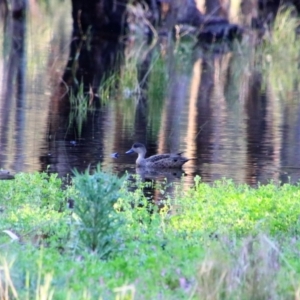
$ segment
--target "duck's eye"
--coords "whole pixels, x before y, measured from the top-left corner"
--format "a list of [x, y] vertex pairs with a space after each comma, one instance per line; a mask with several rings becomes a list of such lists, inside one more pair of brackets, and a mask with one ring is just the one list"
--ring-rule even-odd
[[138, 145], [134, 144], [133, 147], [134, 148], [138, 148]]

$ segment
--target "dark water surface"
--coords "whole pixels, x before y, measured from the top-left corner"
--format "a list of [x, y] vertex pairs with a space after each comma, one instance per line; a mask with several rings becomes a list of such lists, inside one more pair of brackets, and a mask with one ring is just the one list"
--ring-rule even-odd
[[[184, 151], [186, 156], [193, 159], [184, 165], [183, 172], [177, 171], [140, 174], [146, 178], [162, 179], [166, 177], [171, 181], [178, 181], [183, 173], [186, 186], [191, 185], [196, 174], [201, 176], [203, 181], [210, 182], [223, 177], [230, 178], [239, 183], [254, 185], [271, 181], [280, 182], [298, 182], [300, 174], [299, 148], [300, 144], [300, 117], [299, 94], [295, 88], [278, 90], [278, 86], [271, 84], [264, 88], [262, 84], [262, 75], [248, 68], [239, 52], [205, 57], [199, 51], [190, 49], [190, 54], [176, 56], [172, 59], [178, 67], [168, 69], [168, 80], [163, 92], [151, 97], [137, 97], [127, 92], [125, 87], [121, 96], [111, 98], [88, 113], [79, 131], [77, 118], [60, 108], [65, 86], [61, 81], [68, 59], [71, 34], [71, 20], [63, 18], [58, 20], [57, 28], [38, 27], [37, 21], [29, 20], [28, 29], [24, 43], [25, 49], [23, 53], [18, 54], [22, 68], [15, 71], [11, 65], [14, 55], [3, 50], [0, 57], [0, 168], [7, 169], [14, 173], [18, 172], [51, 171], [65, 177], [74, 167], [83, 170], [90, 165], [94, 167], [97, 163], [101, 163], [104, 169], [120, 174], [127, 172], [135, 173], [135, 155], [124, 155], [134, 141], [138, 141], [146, 144], [149, 155], [167, 152]], [[117, 159], [110, 155], [116, 152], [120, 153]], [[5, 37], [0, 38], [0, 42], [3, 46]], [[156, 106], [151, 104], [150, 101], [157, 101]]]

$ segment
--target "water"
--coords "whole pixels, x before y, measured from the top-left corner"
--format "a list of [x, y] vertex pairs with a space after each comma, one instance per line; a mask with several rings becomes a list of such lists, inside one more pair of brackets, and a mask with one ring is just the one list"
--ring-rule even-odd
[[[22, 73], [10, 73], [8, 66], [12, 53], [3, 51], [0, 58], [0, 168], [7, 169], [13, 173], [22, 172], [47, 171], [57, 173], [61, 176], [66, 176], [74, 168], [81, 170], [101, 164], [104, 170], [110, 170], [120, 175], [126, 172], [135, 174], [135, 155], [124, 155], [135, 141], [146, 143], [149, 155], [167, 152], [183, 151], [191, 160], [183, 166], [183, 172], [179, 171], [140, 174], [143, 178], [161, 180], [166, 177], [169, 182], [178, 182], [183, 174], [185, 186], [191, 186], [195, 175], [200, 175], [203, 181], [210, 182], [224, 177], [229, 178], [238, 183], [246, 183], [254, 186], [259, 183], [276, 182], [298, 182], [300, 173], [299, 151], [300, 135], [299, 129], [300, 122], [299, 91], [293, 87], [289, 89], [282, 88], [279, 93], [277, 87], [271, 84], [264, 88], [262, 75], [245, 66], [244, 56], [238, 52], [207, 56], [197, 50], [184, 54], [186, 48], [191, 49], [190, 44], [184, 44], [181, 50], [182, 54], [166, 59], [168, 79], [163, 91], [153, 88], [151, 97], [136, 97], [129, 88], [124, 88], [118, 96], [109, 99], [87, 114], [87, 118], [81, 122], [71, 117], [64, 101], [66, 94], [66, 83], [62, 83], [68, 59], [71, 39], [71, 20], [63, 18], [58, 14], [55, 26], [50, 30], [51, 19], [43, 20], [43, 27], [39, 27], [41, 20], [35, 19], [29, 20], [25, 45], [25, 52], [21, 54]], [[140, 51], [137, 61], [142, 59], [145, 52]], [[111, 157], [114, 152], [120, 153], [118, 158]], [[155, 72], [145, 65], [146, 72]], [[128, 46], [128, 53], [136, 53]], [[60, 30], [54, 28], [65, 28]]]

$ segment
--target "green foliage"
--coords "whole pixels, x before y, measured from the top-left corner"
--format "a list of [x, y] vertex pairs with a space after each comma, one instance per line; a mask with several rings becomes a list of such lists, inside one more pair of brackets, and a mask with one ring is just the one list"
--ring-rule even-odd
[[[15, 181], [0, 181], [0, 190], [6, 201], [1, 201], [2, 215], [10, 210], [16, 214], [24, 214], [23, 207], [28, 207], [31, 199], [37, 214], [31, 213], [25, 223], [34, 226], [43, 218], [49, 217], [48, 227], [60, 224], [50, 233], [53, 239], [68, 231], [59, 247], [54, 243], [46, 243], [41, 247], [29, 241], [8, 243], [1, 238], [0, 250], [0, 294], [8, 290], [6, 299], [61, 299], [169, 299], [284, 299], [296, 297], [299, 290], [300, 269], [299, 256], [300, 243], [297, 237], [299, 228], [298, 219], [300, 214], [298, 202], [300, 190], [299, 185], [288, 185], [278, 186], [272, 183], [254, 188], [244, 185], [235, 185], [231, 180], [220, 180], [211, 185], [203, 183], [197, 177], [194, 187], [185, 191], [179, 186], [170, 197], [165, 193], [166, 200], [153, 204], [144, 194], [145, 188], [149, 188], [148, 184], [137, 180], [132, 184], [109, 174], [104, 174], [99, 167], [94, 174], [75, 172], [73, 186], [62, 190], [60, 181], [55, 175], [35, 174], [18, 174]], [[70, 215], [64, 209], [56, 210], [61, 200], [70, 197], [75, 200], [72, 226], [63, 227], [61, 223], [70, 224]], [[14, 231], [14, 222], [5, 217], [1, 222], [1, 229]], [[0, 232], [1, 237], [10, 238], [6, 233]], [[8, 201], [12, 203], [11, 207], [3, 205]], [[51, 199], [52, 206], [45, 199]]]
[[120, 195], [120, 190], [123, 180], [114, 175], [105, 173], [100, 170], [99, 164], [94, 174], [90, 175], [89, 169], [81, 174], [77, 171], [73, 171], [75, 176], [73, 181], [75, 187], [78, 192], [75, 197], [75, 205], [74, 212], [78, 218], [78, 233], [81, 243], [89, 250], [97, 253], [102, 258], [107, 258], [115, 249], [114, 243], [116, 243], [118, 228], [123, 224], [120, 215], [116, 213], [114, 206]]
[[286, 184], [281, 187], [271, 184], [261, 186], [257, 189], [250, 188], [248, 185], [242, 185], [236, 186], [233, 182], [226, 180], [220, 181], [216, 181], [212, 186], [204, 183], [200, 183], [199, 178], [196, 178], [196, 184], [195, 189], [189, 191], [184, 200], [180, 200], [179, 211], [177, 215], [172, 219], [173, 224], [181, 230], [208, 232], [211, 234], [232, 234], [239, 235], [257, 234], [260, 232], [267, 232], [272, 235], [280, 233], [295, 233], [299, 231], [299, 223], [300, 207], [298, 201], [300, 194], [299, 186], [294, 186]]
[[45, 173], [21, 174], [15, 175], [15, 180], [5, 181], [0, 181], [0, 209], [1, 207], [0, 229], [1, 233], [0, 240], [7, 240], [9, 236], [3, 233], [3, 229], [18, 236], [21, 241], [42, 242], [51, 242], [54, 247], [54, 243], [57, 247], [68, 237], [68, 213], [65, 209], [68, 195], [72, 193], [71, 189], [62, 190], [62, 181], [54, 174], [49, 175]]
[[28, 174], [30, 173], [23, 173], [17, 174], [14, 181], [1, 181], [0, 184], [1, 206], [3, 205], [5, 209], [14, 206], [22, 205], [27, 204], [36, 205], [42, 207], [50, 207], [56, 210], [60, 210], [65, 206], [64, 199], [65, 192], [61, 189], [62, 185], [61, 179], [55, 174], [48, 175], [47, 173], [36, 173]]

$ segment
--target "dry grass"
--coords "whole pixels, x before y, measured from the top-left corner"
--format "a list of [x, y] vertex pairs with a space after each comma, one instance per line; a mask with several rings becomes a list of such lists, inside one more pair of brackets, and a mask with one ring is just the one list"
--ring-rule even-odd
[[[200, 264], [197, 279], [195, 294], [197, 294], [199, 299], [217, 300], [218, 299], [262, 299], [280, 299], [279, 294], [278, 285], [280, 277], [280, 261], [284, 261], [278, 248], [266, 235], [259, 235], [257, 238], [250, 237], [245, 239], [240, 247], [236, 247], [227, 241], [223, 244], [225, 248], [213, 248], [207, 254], [205, 258]], [[295, 289], [295, 295], [299, 295], [299, 289]], [[291, 273], [286, 275], [294, 275], [291, 269]]]

